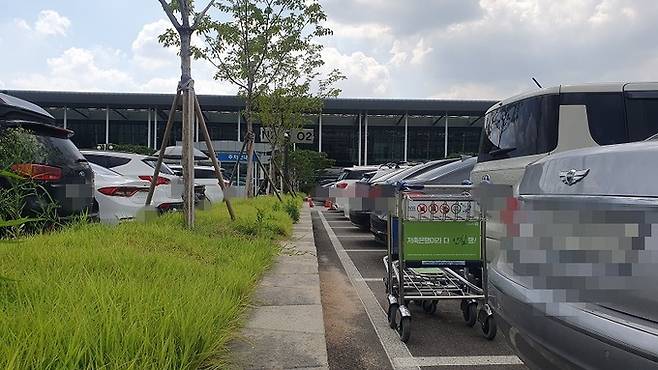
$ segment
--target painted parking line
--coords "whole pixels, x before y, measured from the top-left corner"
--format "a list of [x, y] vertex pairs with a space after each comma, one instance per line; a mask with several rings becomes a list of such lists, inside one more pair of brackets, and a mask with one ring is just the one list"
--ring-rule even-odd
[[386, 314], [360, 273], [344, 249], [341, 242], [332, 229], [329, 223], [321, 212], [317, 212], [319, 216], [332, 244], [347, 275], [358, 296], [361, 301], [382, 346], [391, 364], [394, 369], [404, 368], [420, 370], [420, 367], [416, 365], [405, 366], [394, 363], [393, 359], [409, 359], [413, 358], [407, 346], [402, 342], [397, 334], [389, 328], [388, 321]]
[[383, 282], [383, 278], [381, 277], [377, 278], [362, 278], [358, 279], [358, 281], [371, 282]]
[[422, 366], [474, 366], [497, 365], [521, 365], [524, 363], [516, 356], [498, 355], [496, 356], [448, 356], [426, 357], [400, 358], [395, 358], [394, 363], [399, 367]]
[[345, 252], [375, 252], [379, 253], [386, 254], [387, 251], [386, 250], [376, 249], [344, 249]]

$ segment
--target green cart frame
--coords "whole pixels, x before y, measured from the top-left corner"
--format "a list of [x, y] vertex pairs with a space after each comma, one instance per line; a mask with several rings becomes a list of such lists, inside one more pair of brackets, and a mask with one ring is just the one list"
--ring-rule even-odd
[[389, 211], [387, 256], [383, 258], [387, 273], [384, 279], [388, 300], [388, 319], [390, 327], [396, 330], [403, 342], [408, 342], [411, 332], [411, 313], [407, 305], [411, 302], [421, 305], [425, 312], [431, 314], [435, 312], [439, 301], [448, 299], [461, 300], [461, 308], [466, 324], [472, 327], [479, 321], [485, 339], [495, 339], [497, 328], [492, 310], [487, 303], [487, 275], [485, 238], [486, 222], [483, 212], [471, 195], [472, 185], [436, 185], [422, 187], [426, 194], [418, 195], [400, 190], [396, 192], [395, 208]]

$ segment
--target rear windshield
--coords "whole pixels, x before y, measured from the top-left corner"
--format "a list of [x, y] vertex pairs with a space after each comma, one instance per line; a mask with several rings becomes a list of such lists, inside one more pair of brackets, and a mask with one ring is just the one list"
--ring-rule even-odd
[[86, 160], [75, 145], [74, 145], [70, 139], [49, 136], [35, 135], [36, 138], [45, 156], [44, 162], [48, 164], [60, 165], [64, 165], [77, 162], [86, 162]]
[[[164, 163], [162, 163], [161, 166], [160, 173], [166, 174], [169, 175], [175, 175], [174, 171], [173, 171]], [[157, 163], [157, 159], [153, 158], [148, 158], [141, 160], [145, 163], [154, 169]]]
[[372, 171], [373, 170], [345, 170], [338, 179], [339, 181], [342, 180], [359, 180], [363, 178], [365, 174]]
[[4, 159], [8, 159], [9, 162], [26, 162], [46, 164], [58, 166], [65, 166], [79, 162], [86, 162], [86, 160], [79, 151], [77, 147], [67, 137], [56, 137], [43, 132], [36, 133], [28, 129], [11, 127], [0, 130], [0, 138], [8, 147], [9, 153], [3, 155], [8, 155]]

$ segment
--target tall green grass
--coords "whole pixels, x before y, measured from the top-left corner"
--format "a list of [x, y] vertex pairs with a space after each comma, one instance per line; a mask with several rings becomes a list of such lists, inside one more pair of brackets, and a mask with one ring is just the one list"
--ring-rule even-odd
[[277, 210], [276, 199], [260, 197], [254, 200], [238, 200], [233, 202], [240, 219], [232, 224], [223, 206], [197, 212], [197, 226], [191, 231], [183, 229], [181, 214], [166, 215], [148, 223], [127, 223], [116, 226], [80, 224], [52, 234], [0, 242], [0, 275], [7, 278], [0, 281], [0, 369], [175, 369], [222, 368], [226, 366], [226, 344], [235, 335], [255, 285], [278, 251], [277, 239], [292, 233], [292, 221], [285, 210]]

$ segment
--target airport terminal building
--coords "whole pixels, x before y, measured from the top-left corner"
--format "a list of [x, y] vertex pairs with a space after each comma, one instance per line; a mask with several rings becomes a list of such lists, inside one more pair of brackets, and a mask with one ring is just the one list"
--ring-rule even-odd
[[[309, 143], [297, 144], [298, 148], [323, 151], [340, 166], [376, 164], [404, 160], [412, 161], [435, 159], [465, 153], [477, 153], [484, 114], [496, 101], [473, 100], [390, 99], [332, 98], [325, 101], [321, 114], [309, 115], [305, 128], [314, 130]], [[56, 118], [57, 124], [74, 131], [73, 142], [80, 148], [95, 148], [100, 144], [131, 144], [142, 145], [157, 149], [161, 142], [164, 128], [174, 95], [167, 94], [33, 91], [6, 90], [1, 92], [35, 103], [48, 111]], [[198, 95], [212, 140], [218, 143], [218, 151], [239, 149], [246, 132], [243, 113], [244, 102], [237, 96]], [[170, 143], [181, 140], [180, 113], [174, 126]], [[257, 142], [261, 142], [260, 126], [257, 122], [254, 126]]]

